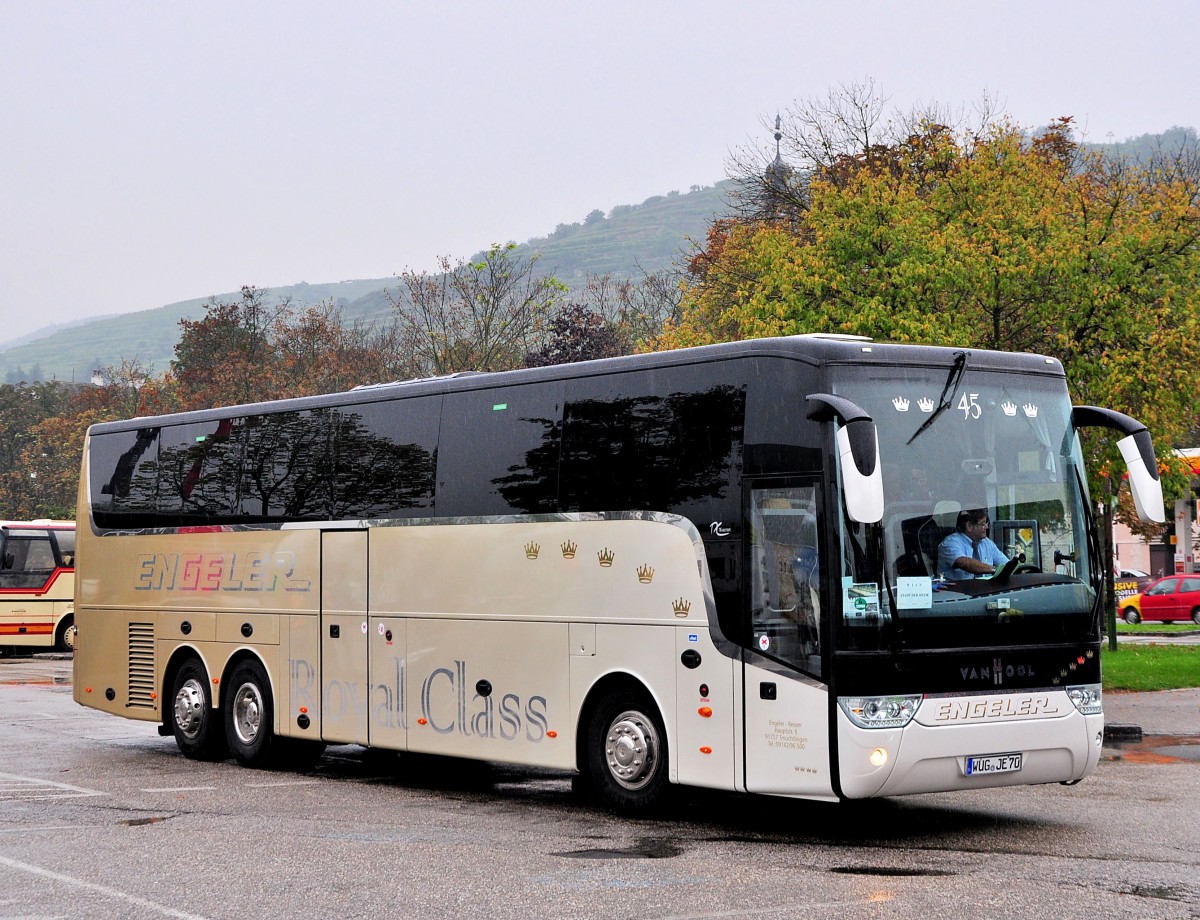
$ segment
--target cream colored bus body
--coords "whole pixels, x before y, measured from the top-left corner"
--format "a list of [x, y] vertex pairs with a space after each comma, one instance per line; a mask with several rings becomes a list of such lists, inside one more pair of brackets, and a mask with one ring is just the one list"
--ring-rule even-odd
[[[265, 667], [274, 693], [274, 731], [281, 736], [575, 770], [583, 704], [613, 674], [634, 678], [651, 691], [667, 732], [671, 781], [735, 789], [735, 661], [714, 649], [708, 627], [712, 596], [698, 532], [684, 520], [646, 514], [646, 520], [557, 515], [547, 519], [464, 522], [386, 521], [331, 528], [300, 526], [260, 530], [98, 535], [81, 527], [80, 550], [90, 561], [78, 592], [78, 619], [84, 651], [76, 657], [74, 698], [82, 704], [131, 718], [162, 722], [173, 670], [182, 658], [196, 656], [210, 677], [216, 709], [225, 705], [224, 683], [236, 662], [250, 655]], [[690, 671], [677, 667], [681, 653], [696, 650], [702, 663]]]

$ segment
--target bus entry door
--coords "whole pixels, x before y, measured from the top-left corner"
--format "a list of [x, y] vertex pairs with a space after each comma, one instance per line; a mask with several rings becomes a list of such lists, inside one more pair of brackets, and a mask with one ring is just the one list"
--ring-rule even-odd
[[367, 715], [368, 697], [367, 664], [368, 615], [367, 604], [367, 531], [323, 531], [321, 561], [321, 661], [322, 739], [337, 743], [367, 743]]

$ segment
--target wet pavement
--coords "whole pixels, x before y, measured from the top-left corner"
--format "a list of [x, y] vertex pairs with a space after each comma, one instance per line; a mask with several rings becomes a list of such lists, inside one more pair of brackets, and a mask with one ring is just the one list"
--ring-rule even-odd
[[1105, 691], [1104, 698], [1106, 733], [1103, 755], [1108, 759], [1139, 763], [1200, 762], [1200, 688], [1151, 692]]

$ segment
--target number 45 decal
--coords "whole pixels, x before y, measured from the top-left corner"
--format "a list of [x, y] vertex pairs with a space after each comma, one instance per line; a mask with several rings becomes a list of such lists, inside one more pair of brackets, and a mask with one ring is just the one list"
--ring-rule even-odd
[[957, 408], [964, 412], [964, 420], [971, 419], [979, 419], [982, 413], [982, 409], [978, 401], [978, 393], [964, 393], [959, 402]]

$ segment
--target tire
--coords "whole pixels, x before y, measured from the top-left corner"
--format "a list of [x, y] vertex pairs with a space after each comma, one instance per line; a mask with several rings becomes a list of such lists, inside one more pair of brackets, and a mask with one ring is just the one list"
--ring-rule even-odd
[[668, 749], [662, 721], [654, 704], [644, 692], [626, 690], [615, 693], [603, 698], [592, 714], [586, 737], [586, 765], [590, 789], [603, 804], [616, 812], [634, 816], [651, 814], [661, 809], [668, 796]]
[[1134, 607], [1127, 607], [1123, 612], [1123, 616], [1126, 623], [1132, 625], [1138, 624], [1141, 620], [1140, 614]]
[[1194, 624], [1200, 625], [1200, 607], [1197, 607], [1192, 610], [1191, 615], [1191, 619]]
[[57, 628], [54, 649], [59, 652], [73, 653], [76, 647], [77, 631], [73, 618], [73, 613], [64, 618]]
[[242, 767], [265, 768], [278, 766], [287, 759], [287, 745], [273, 731], [273, 694], [265, 671], [257, 660], [247, 659], [236, 665], [227, 683], [227, 694], [223, 708], [226, 738], [230, 752]]
[[217, 712], [213, 708], [208, 674], [199, 659], [191, 658], [180, 667], [174, 678], [168, 707], [164, 713], [164, 721], [171, 730], [182, 753], [192, 759], [208, 761], [222, 760], [227, 752], [225, 737]]

